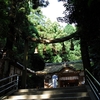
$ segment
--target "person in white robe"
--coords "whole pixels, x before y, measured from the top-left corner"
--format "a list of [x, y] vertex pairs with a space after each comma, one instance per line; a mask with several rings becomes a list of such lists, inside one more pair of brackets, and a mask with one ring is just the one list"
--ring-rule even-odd
[[52, 84], [53, 88], [57, 88], [57, 84], [58, 76], [57, 75], [53, 75], [52, 78]]

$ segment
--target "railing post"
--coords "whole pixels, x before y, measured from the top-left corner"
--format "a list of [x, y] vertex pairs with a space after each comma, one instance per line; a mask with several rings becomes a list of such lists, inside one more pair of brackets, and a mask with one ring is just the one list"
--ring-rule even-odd
[[86, 73], [86, 77], [88, 78], [86, 78], [88, 85], [92, 91], [94, 95], [96, 98], [96, 99], [93, 97], [93, 100], [99, 100], [100, 100], [100, 83], [92, 74], [88, 69], [85, 69]]
[[[17, 90], [18, 90], [18, 87], [19, 77], [16, 73], [15, 75], [9, 76], [0, 80], [0, 84], [2, 82], [4, 84], [0, 85], [0, 96], [4, 96], [8, 93], [12, 93]], [[5, 81], [7, 81], [5, 80], [10, 80], [6, 83], [3, 82]], [[11, 78], [12, 78], [14, 79], [10, 81]], [[5, 95], [5, 93], [6, 93], [6, 94]], [[0, 100], [1, 100], [1, 99], [0, 98]]]
[[17, 74], [17, 82], [16, 86], [17, 84], [16, 90], [18, 90], [18, 88], [19, 76]]

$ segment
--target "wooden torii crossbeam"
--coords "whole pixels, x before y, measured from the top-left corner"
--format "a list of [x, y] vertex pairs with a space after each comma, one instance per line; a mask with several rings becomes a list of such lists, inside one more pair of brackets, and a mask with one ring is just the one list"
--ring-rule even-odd
[[40, 43], [48, 44], [53, 43], [57, 43], [66, 41], [71, 39], [72, 38], [77, 36], [79, 32], [76, 32], [68, 36], [60, 38], [53, 39], [49, 40], [51, 39], [41, 39], [33, 38], [29, 36], [30, 37], [27, 37], [28, 40], [33, 42]]

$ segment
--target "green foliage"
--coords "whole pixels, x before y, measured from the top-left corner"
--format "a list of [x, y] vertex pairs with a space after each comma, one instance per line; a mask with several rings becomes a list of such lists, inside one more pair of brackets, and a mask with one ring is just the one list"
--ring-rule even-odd
[[7, 33], [9, 30], [10, 29], [9, 24], [12, 26], [13, 26], [15, 34], [14, 32], [13, 35], [17, 35], [17, 37], [20, 36], [24, 37], [24, 39], [28, 36], [34, 34], [32, 33], [36, 33], [37, 35], [37, 30], [35, 29], [34, 24], [29, 21], [31, 20], [28, 20], [28, 16], [30, 13], [30, 9], [32, 9], [29, 5], [29, 1], [26, 0], [22, 1], [24, 0], [17, 2], [19, 1], [14, 0], [16, 1], [2, 0], [4, 1], [0, 1], [0, 14], [1, 12], [0, 21], [0, 25], [1, 31], [0, 33], [2, 37], [4, 35], [6, 38], [7, 36], [8, 33]]
[[80, 33], [82, 39], [86, 41], [89, 47], [89, 50], [90, 58], [92, 58], [94, 62], [97, 62], [96, 59], [100, 58], [100, 52], [99, 54], [100, 49], [100, 46], [96, 46], [99, 44], [100, 30], [99, 31], [100, 27], [100, 23], [99, 25], [100, 21], [100, 9], [99, 11], [100, 7], [100, 1], [98, 0], [73, 0], [75, 1], [71, 0], [68, 0], [74, 2], [69, 2], [69, 5], [73, 5], [73, 10], [74, 8], [73, 13], [72, 11], [69, 17], [69, 19], [71, 23], [76, 22], [78, 27], [81, 27], [82, 30], [81, 35]]
[[76, 31], [76, 27], [72, 26], [71, 24], [67, 24], [64, 29], [64, 32], [68, 33], [66, 34], [71, 34], [75, 32]]
[[[19, 62], [23, 64], [24, 52], [23, 53], [25, 46], [25, 40], [26, 38], [32, 36], [30, 37], [34, 37], [39, 38], [38, 32], [36, 28], [35, 27], [34, 21], [32, 23], [31, 19], [34, 19], [36, 18], [33, 16], [32, 15], [30, 20], [29, 16], [30, 18], [31, 12], [32, 10], [33, 12], [32, 6], [29, 4], [32, 4], [31, 0], [23, 0], [19, 1], [15, 0], [4, 0], [2, 1], [0, 0], [0, 14], [1, 12], [0, 21], [0, 31], [1, 29], [0, 34], [1, 38], [0, 39], [0, 50], [1, 48], [6, 50], [10, 49], [13, 50], [13, 54], [14, 54], [13, 58], [14, 60]], [[31, 56], [34, 52], [34, 50], [37, 45], [37, 44], [29, 42], [29, 59], [28, 63], [31, 68], [30, 60]], [[35, 16], [39, 16], [39, 14], [37, 15], [35, 10], [34, 9], [34, 14]], [[39, 20], [34, 20], [36, 21], [37, 21]]]
[[8, 29], [9, 20], [8, 16], [8, 12], [6, 11], [8, 11], [7, 6], [8, 6], [7, 1], [9, 0], [0, 0], [0, 37], [4, 37], [3, 38], [6, 36]]
[[[23, 62], [23, 58], [24, 44], [25, 39], [30, 36], [32, 37], [39, 38], [44, 38], [51, 39], [60, 38], [68, 35], [76, 31], [77, 30], [73, 28], [72, 25], [68, 24], [64, 29], [56, 22], [51, 23], [50, 19], [45, 20], [47, 19], [46, 18], [42, 13], [40, 8], [34, 10], [32, 7], [33, 7], [33, 5], [32, 2], [34, 3], [35, 5], [35, 2], [31, 1], [24, 0], [17, 2], [16, 0], [12, 2], [11, 0], [9, 2], [6, 0], [3, 1], [4, 5], [5, 6], [0, 6], [3, 9], [0, 9], [1, 15], [0, 20], [2, 19], [1, 23], [0, 25], [4, 24], [3, 25], [1, 28], [1, 32], [0, 33], [4, 38], [8, 38], [9, 35], [9, 40], [12, 40], [13, 45], [14, 44], [12, 49], [13, 49], [15, 55], [15, 59], [20, 62]], [[75, 50], [76, 51], [70, 51], [70, 41], [66, 41], [65, 44], [66, 54], [62, 54], [62, 43], [55, 43], [55, 46], [54, 46], [51, 44], [46, 45], [42, 44], [38, 44], [30, 42], [29, 43], [29, 67], [32, 68], [32, 66], [30, 63], [31, 60], [32, 62], [32, 54], [34, 53], [35, 47], [39, 46], [38, 47], [39, 51], [38, 49], [40, 55], [44, 58], [46, 57], [45, 61], [48, 62], [61, 62], [65, 60], [68, 60], [79, 59], [80, 57], [78, 50], [79, 50], [77, 46]], [[46, 46], [46, 50], [47, 56], [43, 55], [43, 50], [44, 46]], [[13, 30], [13, 31], [11, 30], [12, 28]], [[3, 10], [4, 12], [1, 11]], [[4, 29], [6, 28], [7, 30]], [[12, 36], [13, 38], [10, 37]], [[7, 32], [4, 32], [5, 31]], [[6, 34], [3, 34], [4, 33]]]
[[[67, 52], [63, 54], [62, 48], [62, 46], [63, 48], [62, 43], [57, 43], [53, 44], [56, 46], [54, 48], [52, 44], [45, 45], [47, 44], [42, 45], [44, 44], [39, 44], [38, 47], [39, 52], [43, 57], [46, 63], [47, 62], [60, 62], [70, 60], [76, 60], [81, 59], [81, 55], [80, 50], [79, 40], [75, 40], [74, 44], [75, 46], [75, 50], [73, 51], [70, 50], [70, 41], [64, 42], [65, 46], [65, 52]], [[69, 24], [68, 26], [67, 24], [65, 28], [61, 27], [57, 22], [52, 23], [49, 19], [42, 25], [38, 25], [37, 27], [40, 37], [43, 38], [51, 39], [60, 38], [71, 34], [75, 32], [76, 31], [76, 27], [75, 29], [72, 25]], [[46, 55], [43, 55], [43, 51], [44, 47], [46, 50]], [[54, 50], [56, 51], [52, 51], [52, 48], [56, 49]]]
[[0, 38], [0, 49], [2, 50], [4, 47], [6, 43], [6, 39], [4, 38]]

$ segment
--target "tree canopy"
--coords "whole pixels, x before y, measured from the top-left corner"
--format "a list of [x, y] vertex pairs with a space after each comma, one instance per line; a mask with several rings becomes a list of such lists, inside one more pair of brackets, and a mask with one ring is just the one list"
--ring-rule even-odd
[[[0, 47], [3, 48], [3, 52], [4, 52], [10, 49], [15, 51], [17, 56], [16, 55], [16, 59], [21, 58], [18, 60], [22, 62], [23, 58], [24, 42], [22, 42], [26, 40], [33, 41], [29, 43], [29, 50], [30, 48], [29, 56], [30, 58], [31, 52], [32, 54], [35, 49], [35, 47], [39, 44], [37, 43], [42, 43], [46, 45], [52, 44], [53, 43], [57, 43], [66, 41], [70, 41], [73, 38], [76, 42], [76, 38], [77, 39], [83, 38], [84, 42], [85, 40], [87, 44], [89, 49], [90, 56], [93, 60], [96, 59], [97, 56], [95, 55], [100, 55], [99, 49], [100, 49], [98, 45], [98, 47], [95, 45], [99, 44], [99, 25], [99, 4], [100, 2], [97, 0], [81, 0], [83, 1], [77, 0], [66, 0], [68, 1], [64, 3], [64, 5], [66, 8], [65, 12], [64, 10], [65, 15], [62, 20], [68, 23], [70, 23], [65, 28], [63, 32], [61, 28], [57, 23], [52, 23], [50, 27], [50, 21], [49, 19], [46, 23], [45, 20], [44, 22], [45, 16], [42, 15], [41, 9], [38, 8], [38, 6], [45, 6], [45, 7], [50, 3], [46, 0], [45, 3], [41, 0], [26, 0], [22, 1], [12, 0], [2, 0], [4, 1], [0, 1], [0, 10], [1, 14], [0, 19], [0, 30], [1, 30], [0, 34], [2, 38], [0, 39], [1, 43], [3, 40], [4, 44]], [[71, 23], [75, 23], [78, 30], [76, 31], [72, 30], [74, 29], [68, 30], [70, 26]], [[60, 18], [57, 19], [60, 20]], [[58, 0], [61, 1], [63, 0]], [[32, 10], [35, 9], [37, 10]], [[72, 33], [74, 34], [69, 34]], [[63, 37], [62, 35], [63, 33]]]
[[75, 23], [78, 28], [79, 30], [80, 28], [80, 32], [77, 33], [77, 34], [82, 41], [84, 41], [85, 45], [89, 46], [88, 47], [89, 57], [89, 59], [91, 59], [93, 63], [92, 64], [92, 70], [97, 69], [95, 70], [99, 70], [95, 72], [98, 73], [100, 68], [100, 60], [99, 62], [100, 56], [100, 45], [99, 47], [100, 41], [100, 13], [99, 15], [100, 11], [100, 7], [99, 4], [100, 6], [100, 1], [98, 0], [58, 0], [60, 1], [64, 1], [64, 5], [66, 9], [65, 12], [64, 10], [65, 16], [63, 17], [58, 17], [58, 21], [63, 21], [69, 23]]
[[[77, 60], [81, 59], [81, 54], [80, 49], [83, 49], [84, 50], [86, 44], [87, 50], [89, 53], [89, 62], [91, 59], [92, 63], [92, 68], [95, 68], [97, 73], [99, 73], [98, 69], [100, 69], [100, 45], [99, 47], [100, 41], [100, 9], [100, 1], [98, 0], [58, 0], [59, 2], [62, 1], [64, 2], [64, 6], [66, 9], [63, 13], [66, 15], [63, 17], [58, 17], [58, 21], [63, 21], [67, 23], [66, 27], [64, 29], [56, 22], [52, 23], [49, 19], [45, 22], [45, 16], [42, 14], [41, 9], [39, 6], [44, 7], [48, 6], [49, 4], [48, 0], [0, 0], [0, 58], [4, 58], [4, 54], [11, 59], [18, 62], [23, 63], [24, 58], [24, 54], [25, 44], [26, 41], [29, 41], [28, 46], [28, 58], [29, 56], [28, 63], [28, 67], [36, 71], [41, 70], [45, 67], [45, 62], [59, 62], [73, 60]], [[38, 48], [38, 54], [34, 54], [35, 48]], [[75, 28], [72, 27], [72, 23], [76, 24]], [[83, 42], [83, 46], [82, 44], [80, 48], [81, 40]], [[87, 58], [86, 59], [88, 62]]]

